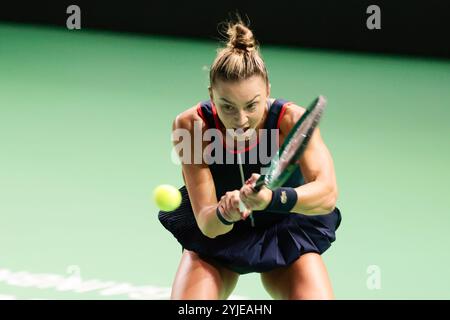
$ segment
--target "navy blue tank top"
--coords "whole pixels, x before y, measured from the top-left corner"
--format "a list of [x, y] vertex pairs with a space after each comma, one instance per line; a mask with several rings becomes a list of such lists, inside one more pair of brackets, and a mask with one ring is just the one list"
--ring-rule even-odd
[[[231, 148], [221, 138], [223, 161], [216, 161], [208, 165], [212, 175], [216, 190], [216, 195], [218, 200], [228, 191], [238, 190], [242, 187], [242, 183], [238, 159], [238, 153], [243, 164], [244, 182], [254, 173], [263, 174], [265, 168], [268, 168], [270, 164], [269, 160], [275, 155], [278, 148], [278, 142], [274, 139], [278, 139], [278, 135], [275, 136], [270, 133], [270, 129], [279, 129], [280, 121], [289, 102], [283, 99], [276, 99], [269, 107], [268, 113], [265, 121], [264, 128], [268, 134], [264, 135], [263, 139], [259, 139], [244, 149], [238, 150]], [[206, 124], [209, 129], [219, 129], [219, 120], [215, 106], [210, 100], [199, 103], [197, 107], [197, 112]], [[299, 168], [297, 168], [284, 186], [289, 187], [296, 187], [301, 185], [305, 182]], [[212, 142], [215, 142], [216, 137], [212, 137]], [[210, 155], [215, 155], [214, 150]], [[271, 153], [272, 148], [276, 151]]]

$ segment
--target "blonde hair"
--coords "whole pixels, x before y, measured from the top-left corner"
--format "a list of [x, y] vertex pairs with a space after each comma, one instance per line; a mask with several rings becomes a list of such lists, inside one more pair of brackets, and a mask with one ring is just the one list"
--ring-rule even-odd
[[259, 46], [255, 39], [251, 30], [240, 19], [236, 22], [228, 22], [226, 32], [228, 39], [225, 47], [218, 49], [217, 55], [210, 69], [210, 84], [212, 87], [217, 79], [228, 81], [233, 81], [246, 79], [256, 75], [261, 75], [268, 85], [268, 74], [263, 60], [259, 51]]

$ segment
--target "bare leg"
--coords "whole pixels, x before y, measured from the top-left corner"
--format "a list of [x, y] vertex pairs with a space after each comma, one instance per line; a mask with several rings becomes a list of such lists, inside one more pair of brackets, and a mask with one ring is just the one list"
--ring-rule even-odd
[[279, 268], [265, 273], [261, 273], [261, 280], [267, 292], [275, 299], [291, 300], [304, 299], [320, 300], [321, 299], [334, 299], [332, 288], [325, 266], [320, 255], [316, 253], [306, 253], [289, 266]]
[[227, 299], [232, 292], [236, 285], [239, 275], [225, 268], [204, 260], [199, 257], [195, 252], [184, 250], [179, 267], [176, 274], [172, 288], [171, 299], [178, 300], [188, 300], [186, 299], [199, 300]]

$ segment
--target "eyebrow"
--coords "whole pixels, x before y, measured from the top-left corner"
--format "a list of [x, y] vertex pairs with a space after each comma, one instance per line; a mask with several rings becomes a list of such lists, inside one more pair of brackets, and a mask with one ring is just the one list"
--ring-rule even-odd
[[[232, 105], [235, 104], [230, 101], [224, 98], [220, 98], [220, 100], [222, 100]], [[252, 102], [254, 100], [259, 96], [261, 95], [259, 94], [258, 93], [255, 97], [250, 100], [251, 101], [246, 102], [246, 104], [248, 104]]]

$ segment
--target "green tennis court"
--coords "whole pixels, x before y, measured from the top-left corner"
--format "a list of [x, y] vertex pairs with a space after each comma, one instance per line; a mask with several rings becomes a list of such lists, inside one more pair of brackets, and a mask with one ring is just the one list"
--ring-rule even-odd
[[[156, 205], [150, 200], [153, 188], [162, 183], [182, 186], [181, 168], [171, 161], [171, 128], [174, 117], [183, 110], [207, 98], [208, 68], [214, 57], [218, 43], [170, 38], [0, 24], [0, 299], [167, 299], [181, 254], [180, 245], [158, 222]], [[321, 124], [322, 137], [333, 155], [340, 193], [338, 204], [344, 218], [335, 241], [324, 257], [337, 299], [450, 299], [450, 208], [450, 62], [446, 60], [348, 53], [268, 46], [263, 43], [261, 50], [269, 71], [273, 97], [283, 97], [304, 106], [320, 93], [328, 97], [328, 107]], [[232, 298], [269, 299], [260, 282], [258, 274], [242, 275]], [[70, 282], [81, 280], [83, 286], [71, 287]]]

